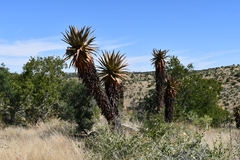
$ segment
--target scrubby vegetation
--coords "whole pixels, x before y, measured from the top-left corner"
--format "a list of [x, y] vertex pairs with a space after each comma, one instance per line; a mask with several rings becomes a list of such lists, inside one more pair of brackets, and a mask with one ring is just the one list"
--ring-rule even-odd
[[[165, 123], [162, 117], [158, 115], [156, 115], [145, 121], [144, 125], [139, 131], [131, 132], [131, 134], [124, 135], [114, 134], [108, 127], [100, 128], [98, 131], [98, 135], [88, 138], [84, 140], [85, 146], [94, 153], [92, 159], [238, 159], [240, 155], [239, 154], [240, 149], [239, 142], [239, 132], [235, 130], [226, 131], [219, 133], [213, 131], [201, 129], [190, 125], [186, 125], [179, 123], [172, 123], [174, 124]], [[206, 136], [211, 133], [217, 136], [212, 139]], [[225, 138], [230, 136], [231, 136], [230, 140]], [[225, 136], [223, 140], [223, 136]]]
[[[96, 46], [92, 44], [96, 37], [91, 37], [91, 27], [84, 27], [79, 30], [73, 26], [69, 26], [69, 31], [65, 32], [63, 41], [71, 46], [66, 49], [65, 60], [72, 58], [71, 65], [77, 69], [77, 74], [62, 72], [66, 65], [64, 61], [58, 57], [31, 57], [28, 63], [24, 64], [22, 73], [10, 73], [8, 68], [3, 63], [0, 68], [0, 121], [1, 125], [0, 140], [0, 154], [5, 159], [236, 159], [240, 159], [239, 106], [239, 66], [225, 67], [226, 73], [224, 67], [200, 71], [195, 71], [192, 63], [185, 67], [176, 56], [166, 55], [168, 50], [153, 50], [153, 57], [152, 62], [155, 66], [156, 72], [139, 72], [127, 73], [126, 55], [118, 53], [103, 51], [103, 58], [98, 58], [101, 64], [97, 73], [92, 54], [96, 51]], [[50, 151], [49, 147], [58, 148]], [[66, 155], [58, 154], [58, 150]], [[32, 142], [37, 148], [32, 147]]]
[[145, 123], [145, 125], [137, 130], [130, 130], [126, 128], [123, 134], [114, 133], [108, 125], [103, 125], [103, 123], [97, 123], [94, 127], [94, 134], [87, 137], [78, 137], [74, 136], [76, 129], [76, 124], [58, 120], [52, 120], [46, 123], [40, 123], [36, 126], [27, 128], [19, 127], [8, 127], [0, 130], [0, 159], [9, 160], [20, 159], [31, 160], [29, 159], [68, 160], [76, 159], [80, 160], [97, 159], [177, 159], [220, 159], [224, 160], [229, 159], [238, 159], [240, 151], [240, 135], [238, 130], [232, 128], [224, 129], [209, 129], [207, 130], [199, 128], [193, 125], [177, 123], [165, 123], [163, 119], [158, 116], [154, 116]]

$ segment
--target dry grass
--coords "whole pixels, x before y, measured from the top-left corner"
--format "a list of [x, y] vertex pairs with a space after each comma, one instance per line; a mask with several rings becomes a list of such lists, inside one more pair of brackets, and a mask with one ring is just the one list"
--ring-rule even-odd
[[229, 147], [225, 145], [229, 145], [230, 144], [235, 145], [240, 145], [240, 144], [238, 144], [240, 139], [240, 130], [235, 128], [236, 127], [231, 126], [220, 128], [213, 128], [209, 127], [209, 128], [200, 127], [195, 125], [182, 123], [176, 123], [176, 125], [181, 126], [183, 126], [189, 134], [199, 133], [199, 134], [203, 133], [202, 141], [202, 144], [207, 144], [212, 150], [214, 147], [214, 143], [216, 143], [216, 145], [220, 145], [218, 144], [221, 143], [225, 146], [222, 147]]
[[[0, 160], [66, 160], [83, 160], [90, 159], [94, 156], [92, 152], [85, 148], [84, 142], [76, 139], [71, 136], [75, 129], [75, 125], [63, 121], [55, 120], [50, 121], [52, 122], [45, 123], [41, 123], [36, 126], [28, 128], [18, 127], [10, 127], [0, 130]], [[201, 132], [205, 133], [202, 139], [202, 143], [208, 144], [210, 148], [214, 149], [214, 142], [218, 142], [216, 144], [218, 147], [219, 143], [228, 144], [231, 142], [233, 146], [238, 145], [239, 141], [240, 133], [238, 129], [219, 128], [215, 129], [211, 128], [204, 132], [204, 129], [197, 127], [193, 125], [185, 124], [175, 124], [180, 125], [187, 129], [186, 131], [192, 134], [195, 132], [201, 133]], [[129, 122], [123, 125], [126, 130], [125, 134], [132, 134], [138, 132], [137, 129], [131, 130], [127, 130], [133, 126], [135, 127], [140, 127], [140, 125], [130, 123]], [[94, 125], [95, 130], [106, 127], [106, 123], [99, 122]]]
[[29, 128], [15, 127], [9, 127], [4, 129], [0, 131], [0, 159], [3, 160], [62, 160], [74, 160], [89, 159], [85, 156], [89, 155], [84, 152], [82, 145], [82, 142], [75, 140], [69, 136], [74, 129], [74, 125], [65, 122], [54, 120], [49, 123], [43, 124], [45, 123], [40, 123], [38, 126]]
[[205, 132], [205, 133], [202, 140], [204, 144], [205, 143], [208, 144], [211, 149], [215, 148], [214, 147], [214, 142], [218, 146], [220, 142], [223, 144], [223, 147], [228, 147], [226, 144], [234, 146], [239, 145], [240, 133], [238, 129], [234, 129], [220, 128], [212, 128]]

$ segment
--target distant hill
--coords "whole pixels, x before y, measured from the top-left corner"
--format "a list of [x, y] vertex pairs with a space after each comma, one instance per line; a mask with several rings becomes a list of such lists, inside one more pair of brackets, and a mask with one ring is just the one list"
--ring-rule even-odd
[[[220, 67], [201, 70], [195, 71], [201, 73], [206, 78], [213, 78], [219, 81], [221, 84], [223, 88], [222, 92], [221, 92], [219, 104], [222, 108], [226, 108], [227, 110], [232, 111], [233, 108], [240, 105], [240, 64], [238, 65], [224, 66]], [[153, 71], [151, 72], [133, 72], [129, 74], [129, 77], [125, 85], [125, 107], [129, 107], [132, 105], [134, 105], [147, 94], [147, 92], [155, 87], [154, 73]]]
[[[236, 65], [224, 66], [221, 67], [205, 69], [206, 70], [201, 70], [195, 71], [202, 74], [206, 78], [213, 78], [219, 81], [221, 84], [223, 88], [222, 92], [221, 92], [219, 104], [222, 108], [227, 108], [230, 112], [235, 107], [240, 105], [240, 64]], [[125, 83], [125, 87], [124, 98], [125, 98], [124, 103], [125, 108], [132, 107], [137, 104], [138, 101], [142, 99], [146, 95], [149, 90], [154, 88], [155, 86], [154, 71], [150, 71], [152, 72], [133, 72], [129, 73], [128, 78]], [[70, 77], [76, 77], [78, 76], [74, 73], [68, 73], [66, 74]]]

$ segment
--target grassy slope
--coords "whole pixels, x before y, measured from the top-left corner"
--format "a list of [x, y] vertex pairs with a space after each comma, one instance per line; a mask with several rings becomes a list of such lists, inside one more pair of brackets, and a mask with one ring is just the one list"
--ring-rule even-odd
[[[222, 85], [223, 89], [221, 93], [220, 101], [219, 102], [220, 106], [229, 110], [230, 112], [235, 107], [240, 105], [240, 100], [239, 102], [240, 94], [240, 65], [234, 65], [230, 66], [224, 66], [226, 67], [211, 68], [211, 69], [196, 71], [202, 73], [205, 78], [213, 78], [218, 80]], [[134, 72], [129, 74], [129, 78], [127, 80], [125, 84], [125, 107], [127, 108], [132, 106], [142, 98], [145, 96], [149, 89], [153, 89], [155, 87], [154, 72]]]

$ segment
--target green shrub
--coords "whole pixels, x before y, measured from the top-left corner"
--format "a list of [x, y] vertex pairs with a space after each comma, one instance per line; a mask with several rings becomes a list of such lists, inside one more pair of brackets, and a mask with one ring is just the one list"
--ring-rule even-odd
[[94, 118], [99, 118], [100, 111], [97, 109], [97, 105], [95, 101], [89, 92], [89, 91], [80, 81], [74, 80], [68, 80], [63, 88], [61, 97], [61, 101], [63, 101], [63, 105], [60, 105], [62, 109], [58, 112], [58, 116], [63, 119], [65, 120], [74, 121], [78, 124], [78, 128], [76, 128], [80, 131], [90, 130], [92, 127], [94, 123]]
[[140, 131], [145, 135], [153, 139], [154, 140], [155, 140], [162, 137], [171, 127], [171, 123], [169, 126], [169, 124], [164, 122], [163, 115], [164, 114], [160, 113], [158, 114], [154, 114], [152, 115], [148, 118], [144, 120], [144, 124]]
[[211, 116], [205, 115], [203, 116], [205, 117], [202, 117], [195, 119], [194, 124], [199, 125], [197, 126], [203, 127], [207, 129], [208, 129], [211, 124], [212, 124], [213, 118], [209, 117]]
[[210, 116], [212, 119], [212, 121], [211, 126], [214, 127], [219, 127], [223, 124], [225, 124], [229, 122], [230, 122], [231, 116], [230, 112], [221, 108], [218, 106], [214, 106], [211, 108], [209, 108], [209, 111], [208, 109], [206, 114]]
[[107, 127], [101, 128], [97, 130], [97, 135], [89, 137], [85, 139], [85, 147], [90, 150], [94, 153], [94, 157], [91, 159], [111, 159], [115, 160], [120, 159], [164, 159], [187, 159], [191, 160], [196, 159], [218, 159], [222, 160], [229, 159], [237, 159], [239, 156], [240, 146], [231, 146], [232, 141], [237, 141], [238, 143], [240, 139], [235, 139], [225, 145], [223, 145], [222, 139], [214, 141], [214, 145], [211, 149], [208, 144], [204, 143], [203, 138], [204, 132], [194, 131], [191, 129], [180, 124], [174, 124], [164, 123], [162, 116], [155, 115], [145, 122], [141, 132], [137, 132], [130, 134], [117, 134]]

